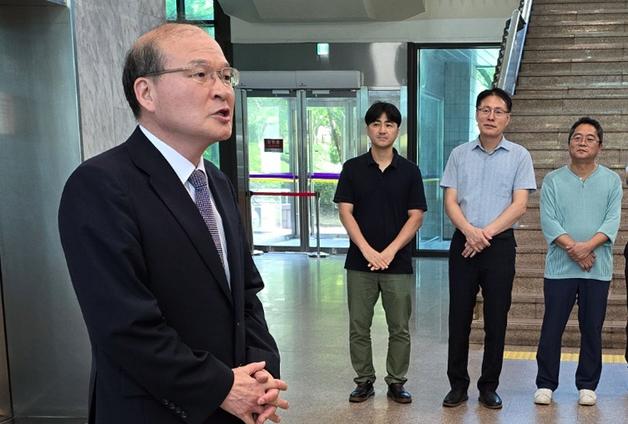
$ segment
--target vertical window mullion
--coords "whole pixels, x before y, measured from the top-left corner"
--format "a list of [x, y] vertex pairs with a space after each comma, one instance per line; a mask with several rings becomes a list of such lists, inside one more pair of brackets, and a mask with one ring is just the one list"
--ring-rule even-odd
[[185, 0], [176, 0], [177, 6], [177, 21], [184, 21], [186, 20], [185, 13]]

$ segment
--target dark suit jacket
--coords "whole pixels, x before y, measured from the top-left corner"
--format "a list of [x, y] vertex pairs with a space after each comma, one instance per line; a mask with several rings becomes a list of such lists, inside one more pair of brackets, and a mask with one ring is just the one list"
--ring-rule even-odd
[[277, 378], [279, 373], [279, 355], [275, 342], [269, 332], [257, 294], [264, 285], [252, 260], [237, 208], [234, 190], [224, 175], [209, 162], [205, 163], [209, 183], [224, 224], [231, 277], [230, 289], [220, 259], [200, 213], [168, 162], [138, 128], [125, 143], [81, 164], [70, 177], [63, 192], [59, 213], [60, 235], [72, 281], [87, 325], [93, 354], [90, 390], [90, 424], [232, 423], [240, 421], [219, 408], [234, 382], [231, 368], [253, 361], [265, 360], [269, 371]]

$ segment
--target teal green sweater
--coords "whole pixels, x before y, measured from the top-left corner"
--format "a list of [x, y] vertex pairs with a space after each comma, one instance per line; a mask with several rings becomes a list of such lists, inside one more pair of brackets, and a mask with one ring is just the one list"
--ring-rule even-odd
[[[545, 278], [557, 279], [576, 278], [594, 279], [608, 281], [612, 280], [613, 266], [612, 247], [619, 229], [621, 210], [621, 203], [623, 192], [620, 178], [616, 173], [599, 164], [597, 168], [584, 182], [566, 166], [551, 172], [544, 178], [541, 191], [540, 215], [542, 231], [548, 245], [545, 268]], [[569, 257], [566, 251], [553, 242], [561, 235], [567, 234], [577, 241], [587, 241], [599, 232], [606, 235], [609, 240], [594, 251], [596, 256], [593, 268], [589, 271], [583, 271], [578, 264]]]

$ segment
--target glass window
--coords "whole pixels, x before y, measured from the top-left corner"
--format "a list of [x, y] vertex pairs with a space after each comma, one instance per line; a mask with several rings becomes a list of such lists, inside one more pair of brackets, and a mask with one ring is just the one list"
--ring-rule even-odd
[[309, 220], [311, 237], [310, 242], [310, 247], [316, 247], [316, 234], [320, 230], [320, 242], [322, 247], [339, 248], [349, 248], [349, 240], [345, 230], [339, 221], [337, 205], [333, 201], [339, 175], [342, 169], [343, 162], [356, 156], [356, 149], [358, 129], [357, 110], [357, 101], [355, 93], [338, 93], [337, 97], [332, 94], [327, 97], [310, 92], [306, 100], [308, 163], [309, 186], [308, 191], [319, 192], [319, 228], [316, 227], [316, 202], [312, 198], [310, 202], [310, 215]]
[[[182, 17], [181, 22], [188, 22], [195, 25], [198, 25], [209, 33], [213, 38], [214, 34], [214, 4], [213, 0], [184, 0], [180, 2], [177, 0], [166, 0], [165, 4], [166, 8], [166, 21], [178, 21], [178, 15]], [[183, 5], [183, 10], [179, 10], [179, 3]]]
[[203, 156], [205, 159], [213, 163], [215, 166], [220, 167], [219, 143], [214, 143], [208, 147], [204, 153]]
[[[179, 15], [183, 17], [183, 22], [187, 21], [192, 24], [197, 25], [208, 33], [210, 36], [215, 38], [215, 31], [213, 23], [214, 19], [214, 5], [213, 0], [184, 0], [182, 3], [184, 10], [179, 12], [178, 7], [178, 0], [165, 0], [166, 14], [166, 21], [176, 21]], [[218, 167], [220, 163], [220, 156], [218, 143], [213, 143], [203, 154], [204, 158], [212, 162]]]
[[425, 216], [418, 240], [420, 250], [430, 250], [447, 251], [454, 228], [444, 211], [443, 200], [443, 191], [440, 187], [440, 181], [449, 155], [454, 147], [477, 137], [477, 129], [475, 119], [475, 101], [478, 93], [491, 86], [499, 51], [499, 48], [470, 48], [468, 49], [420, 49], [417, 54], [418, 65], [418, 108], [417, 112], [418, 150], [418, 162], [422, 173], [429, 212]]
[[195, 20], [214, 21], [214, 7], [213, 0], [185, 0], [185, 20]]
[[207, 25], [199, 25], [202, 29], [206, 31], [212, 38], [215, 38], [215, 29], [213, 25], [209, 26]]
[[[249, 183], [251, 192], [269, 192], [298, 191], [298, 184], [296, 154], [296, 97], [268, 97], [265, 93], [260, 95], [247, 97], [247, 144], [249, 168]], [[254, 244], [260, 246], [298, 246], [300, 237], [299, 233], [298, 208], [299, 200], [293, 197], [260, 195], [251, 197], [251, 221]], [[274, 148], [266, 144], [270, 140], [281, 140], [280, 144]]]
[[166, 20], [168, 21], [172, 21], [177, 19], [177, 0], [166, 0]]

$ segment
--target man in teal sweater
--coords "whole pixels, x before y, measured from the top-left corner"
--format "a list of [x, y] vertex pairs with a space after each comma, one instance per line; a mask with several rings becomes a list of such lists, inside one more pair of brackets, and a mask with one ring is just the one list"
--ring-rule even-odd
[[612, 249], [619, 227], [621, 210], [622, 188], [619, 176], [607, 168], [596, 163], [596, 159], [602, 148], [603, 130], [598, 121], [584, 116], [574, 123], [569, 132], [568, 146], [571, 163], [548, 174], [542, 183], [540, 210], [542, 231], [548, 245], [544, 277], [544, 296], [545, 310], [537, 355], [538, 370], [534, 400], [538, 404], [550, 404], [553, 392], [558, 386], [562, 335], [574, 303], [578, 301], [578, 317], [581, 334], [580, 354], [576, 375], [576, 386], [579, 391], [579, 405], [594, 405], [596, 401], [595, 390], [599, 381], [602, 366], [601, 333], [606, 311], [608, 292], [613, 270], [613, 256]]

